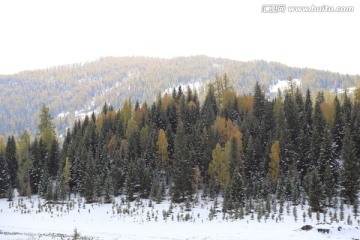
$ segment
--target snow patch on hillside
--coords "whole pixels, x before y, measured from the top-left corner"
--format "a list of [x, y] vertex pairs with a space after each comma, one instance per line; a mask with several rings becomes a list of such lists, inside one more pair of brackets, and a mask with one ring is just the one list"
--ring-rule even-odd
[[[280, 80], [278, 79], [277, 81], [276, 79], [272, 85], [270, 85], [269, 90], [270, 93], [275, 94], [280, 90], [283, 92], [289, 89], [290, 88], [288, 80]], [[292, 80], [296, 87], [300, 87], [301, 82], [300, 79], [294, 79]]]
[[[337, 89], [332, 89], [331, 92], [337, 92], [339, 94], [343, 94], [345, 93], [345, 89], [343, 88], [335, 88]], [[356, 88], [357, 87], [348, 87], [350, 88], [346, 88], [346, 92], [349, 94], [351, 94], [355, 92]]]
[[70, 114], [70, 112], [62, 112], [58, 114], [57, 117], [58, 118], [64, 118]]
[[[197, 90], [196, 91], [199, 93], [205, 90], [206, 84], [207, 86], [208, 81], [203, 81], [202, 79], [198, 79], [198, 80], [191, 81], [187, 83], [183, 84], [180, 84], [175, 87], [175, 88], [177, 91], [180, 86], [181, 88], [184, 93], [186, 92], [188, 87], [191, 87], [189, 88], [193, 91]], [[169, 87], [171, 88], [168, 88], [163, 91], [163, 95], [168, 94], [172, 94], [174, 87]]]

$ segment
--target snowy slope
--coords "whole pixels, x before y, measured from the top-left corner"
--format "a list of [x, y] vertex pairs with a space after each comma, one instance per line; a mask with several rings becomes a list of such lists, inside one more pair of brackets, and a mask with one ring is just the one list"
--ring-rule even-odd
[[[327, 224], [317, 224], [315, 213], [312, 214], [312, 221], [307, 215], [304, 223], [302, 214], [307, 212], [307, 205], [302, 211], [300, 206], [296, 207], [298, 218], [295, 222], [292, 205], [289, 215], [285, 209], [280, 221], [278, 213], [274, 215], [272, 220], [272, 213], [266, 221], [264, 216], [259, 221], [255, 213], [252, 220], [251, 213], [241, 220], [231, 220], [228, 215], [224, 216], [221, 210], [221, 200], [219, 200], [216, 216], [210, 221], [209, 216], [210, 210], [214, 205], [214, 201], [204, 200], [191, 206], [191, 211], [186, 211], [184, 204], [174, 204], [171, 212], [165, 217], [169, 210], [171, 203], [167, 200], [160, 204], [152, 203], [148, 200], [135, 201], [129, 204], [117, 197], [112, 204], [85, 204], [81, 198], [74, 198], [71, 204], [58, 205], [45, 204], [45, 201], [34, 196], [30, 199], [16, 197], [13, 202], [8, 202], [4, 199], [0, 199], [0, 239], [71, 239], [75, 227], [82, 236], [87, 236], [87, 239], [128, 239], [139, 240], [162, 239], [202, 239], [211, 240], [220, 239], [224, 240], [233, 239], [360, 239], [359, 221], [353, 218], [351, 226], [347, 222], [347, 217], [352, 214], [350, 207], [345, 206], [345, 221], [331, 223], [328, 213], [326, 217]], [[331, 229], [329, 234], [319, 233], [316, 228], [322, 228]], [[313, 226], [313, 230], [307, 231], [299, 229], [306, 224]], [[321, 214], [320, 223], [323, 223], [323, 214]], [[340, 225], [342, 230], [338, 231]], [[334, 212], [334, 208], [329, 210]], [[188, 221], [184, 221], [188, 217]]]
[[[289, 81], [287, 80], [276, 80], [271, 86], [270, 84], [269, 90], [270, 94], [277, 94], [279, 89], [280, 90], [283, 92], [289, 89]], [[301, 83], [300, 79], [293, 79], [293, 84], [294, 82], [295, 87], [299, 87]]]

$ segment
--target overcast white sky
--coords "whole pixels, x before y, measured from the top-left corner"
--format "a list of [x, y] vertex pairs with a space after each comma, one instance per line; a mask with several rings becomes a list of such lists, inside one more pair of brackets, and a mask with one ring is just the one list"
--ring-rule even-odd
[[[129, 1], [115, 0], [84, 1], [74, 0], [1, 0], [0, 5], [0, 74], [12, 73], [23, 70], [42, 68], [63, 64], [90, 61], [106, 56], [144, 56], [169, 57], [195, 55], [199, 54], [245, 61], [259, 59], [281, 62], [290, 66], [307, 67], [360, 75], [360, 36], [359, 32], [360, 14], [360, 2], [355, 0], [349, 1], [318, 1], [253, 0], [248, 2], [236, 0], [203, 1], [187, 0], [133, 0]], [[269, 3], [285, 4], [289, 5], [304, 5], [354, 6], [355, 12], [351, 13], [293, 13], [287, 12], [274, 14], [261, 12], [262, 5]]]

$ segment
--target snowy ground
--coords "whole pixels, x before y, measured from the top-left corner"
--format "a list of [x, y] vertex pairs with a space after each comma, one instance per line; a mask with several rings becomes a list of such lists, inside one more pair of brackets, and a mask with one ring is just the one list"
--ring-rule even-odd
[[[265, 221], [265, 216], [258, 220], [256, 213], [247, 215], [241, 220], [233, 220], [221, 213], [221, 203], [219, 199], [217, 214], [213, 219], [209, 219], [210, 208], [214, 207], [214, 201], [204, 200], [197, 204], [192, 205], [191, 211], [187, 211], [184, 204], [174, 204], [170, 212], [170, 202], [165, 200], [162, 204], [151, 203], [147, 200], [135, 201], [129, 204], [117, 197], [112, 204], [84, 204], [83, 199], [77, 198], [66, 204], [47, 204], [42, 200], [33, 195], [32, 199], [15, 197], [13, 202], [9, 202], [4, 199], [0, 199], [0, 239], [24, 239], [28, 240], [43, 239], [71, 239], [75, 228], [85, 239], [128, 239], [139, 240], [162, 239], [195, 239], [208, 240], [219, 239], [223, 240], [234, 239], [345, 239], [353, 240], [360, 239], [360, 227], [358, 219], [353, 218], [351, 208], [345, 205], [345, 216], [344, 221], [330, 221], [329, 212], [335, 213], [335, 209], [329, 209], [324, 223], [324, 217], [321, 213], [319, 224], [316, 218], [316, 214], [312, 213], [312, 220], [307, 214], [307, 207], [296, 206], [298, 218], [295, 222], [292, 205], [288, 214], [285, 206], [281, 220], [278, 213], [271, 213]], [[300, 230], [303, 225], [310, 225], [314, 228], [308, 231]], [[319, 233], [317, 228], [330, 229], [330, 233]], [[346, 221], [351, 214], [351, 225]], [[306, 214], [305, 223], [302, 215]], [[339, 232], [338, 227], [343, 227]], [[339, 217], [339, 209], [336, 213]]]

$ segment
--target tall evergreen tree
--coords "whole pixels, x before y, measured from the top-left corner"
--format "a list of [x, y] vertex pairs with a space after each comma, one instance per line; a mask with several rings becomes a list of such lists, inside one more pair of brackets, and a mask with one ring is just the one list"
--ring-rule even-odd
[[328, 206], [332, 206], [333, 202], [333, 198], [335, 197], [337, 192], [336, 193], [337, 186], [336, 184], [334, 175], [333, 170], [330, 165], [326, 165], [323, 176], [324, 187], [324, 191], [326, 198], [326, 203]]
[[201, 117], [202, 121], [207, 129], [209, 129], [209, 128], [214, 122], [218, 113], [218, 106], [216, 100], [214, 86], [209, 84], [207, 94], [202, 108], [201, 111]]
[[134, 160], [130, 159], [129, 164], [127, 168], [127, 173], [125, 183], [125, 189], [126, 197], [128, 201], [133, 201], [134, 197], [135, 188], [136, 182], [135, 167]]
[[173, 164], [173, 177], [172, 175], [173, 182], [173, 186], [172, 190], [173, 194], [173, 200], [176, 202], [184, 201], [187, 198], [192, 198], [192, 182], [194, 167], [191, 161], [189, 161], [187, 142], [183, 123], [180, 121], [178, 125], [177, 131], [175, 139], [175, 148]]
[[47, 170], [49, 173], [51, 177], [55, 177], [58, 173], [59, 169], [60, 155], [60, 150], [58, 141], [55, 137], [52, 142], [50, 152], [49, 151], [49, 156], [46, 163]]
[[6, 193], [10, 185], [11, 185], [10, 180], [10, 176], [7, 165], [7, 161], [6, 161], [4, 153], [0, 152], [0, 198], [2, 198], [6, 197]]
[[249, 137], [249, 138], [245, 152], [245, 173], [247, 178], [250, 179], [254, 178], [256, 173], [256, 166], [254, 162], [255, 162], [255, 150], [252, 136]]
[[313, 171], [309, 173], [309, 187], [308, 192], [309, 204], [313, 211], [320, 211], [323, 206], [325, 197], [324, 194], [324, 188], [317, 170], [315, 168]]
[[359, 170], [360, 172], [359, 165], [359, 161], [356, 156], [356, 149], [353, 141], [351, 135], [349, 126], [348, 128], [347, 126], [344, 138], [342, 152], [342, 162], [343, 160], [342, 169], [342, 175], [341, 184], [342, 188], [341, 193], [342, 197], [349, 203], [354, 204], [356, 199], [358, 198], [359, 185], [360, 181]]
[[312, 167], [319, 167], [319, 161], [322, 143], [322, 141], [324, 138], [326, 123], [323, 113], [321, 109], [321, 104], [324, 100], [324, 98], [323, 93], [319, 93], [316, 99], [316, 103], [315, 105], [313, 122], [312, 141], [312, 156], [313, 162], [311, 163]]
[[86, 163], [86, 168], [84, 174], [84, 191], [84, 196], [86, 200], [86, 202], [90, 203], [94, 201], [95, 191], [95, 186], [94, 182], [96, 175], [96, 170], [94, 160], [91, 153], [90, 152], [87, 154]]
[[310, 167], [313, 167], [312, 152], [312, 127], [313, 123], [312, 114], [313, 111], [312, 106], [311, 94], [309, 89], [307, 89], [303, 115], [302, 125], [302, 129], [299, 133], [299, 149], [300, 151], [298, 165], [298, 170], [300, 171], [301, 175], [300, 175], [302, 179], [306, 176]]
[[244, 169], [243, 170], [242, 160], [239, 149], [238, 150], [238, 145], [237, 141], [235, 137], [234, 136], [231, 140], [231, 147], [229, 155], [228, 164], [228, 170], [230, 177], [231, 180], [233, 176], [236, 169], [239, 169], [237, 170], [241, 175], [241, 171], [242, 173]]
[[259, 119], [259, 120], [264, 118], [265, 116], [265, 106], [266, 102], [265, 100], [265, 96], [258, 82], [256, 82], [255, 89], [254, 97], [253, 112], [255, 118]]
[[10, 136], [12, 137], [9, 137], [6, 145], [5, 153], [5, 157], [7, 164], [8, 170], [10, 177], [10, 183], [12, 187], [16, 187], [16, 182], [18, 167], [18, 165], [16, 157], [16, 145], [15, 141], [14, 136]]
[[334, 100], [335, 110], [334, 121], [334, 125], [332, 131], [333, 138], [334, 154], [335, 159], [339, 160], [341, 156], [342, 146], [342, 142], [344, 135], [345, 131], [344, 130], [344, 119], [340, 102], [337, 95], [336, 96]]
[[283, 150], [285, 151], [283, 160], [286, 164], [286, 170], [293, 169], [298, 164], [297, 161], [299, 159], [300, 151], [298, 143], [299, 141], [299, 134], [301, 129], [300, 120], [299, 110], [297, 105], [296, 100], [292, 94], [288, 93], [285, 97], [284, 106], [285, 123], [284, 130], [284, 135], [286, 135], [286, 141], [282, 141]]
[[230, 189], [230, 193], [235, 206], [239, 206], [239, 207], [244, 204], [245, 198], [245, 187], [242, 175], [241, 174], [239, 171], [239, 167], [238, 169], [237, 167], [233, 174], [233, 177], [231, 181], [229, 189]]
[[351, 118], [352, 114], [353, 106], [351, 102], [350, 97], [348, 96], [346, 91], [345, 91], [344, 95], [343, 112], [342, 110], [344, 120], [344, 124], [345, 124], [344, 128], [350, 127], [351, 123]]
[[319, 173], [321, 177], [322, 180], [324, 180], [325, 170], [327, 166], [329, 166], [332, 172], [333, 179], [334, 183], [337, 183], [338, 175], [338, 169], [339, 167], [337, 162], [335, 158], [334, 158], [332, 141], [331, 134], [329, 129], [326, 129], [323, 136], [319, 159]]

